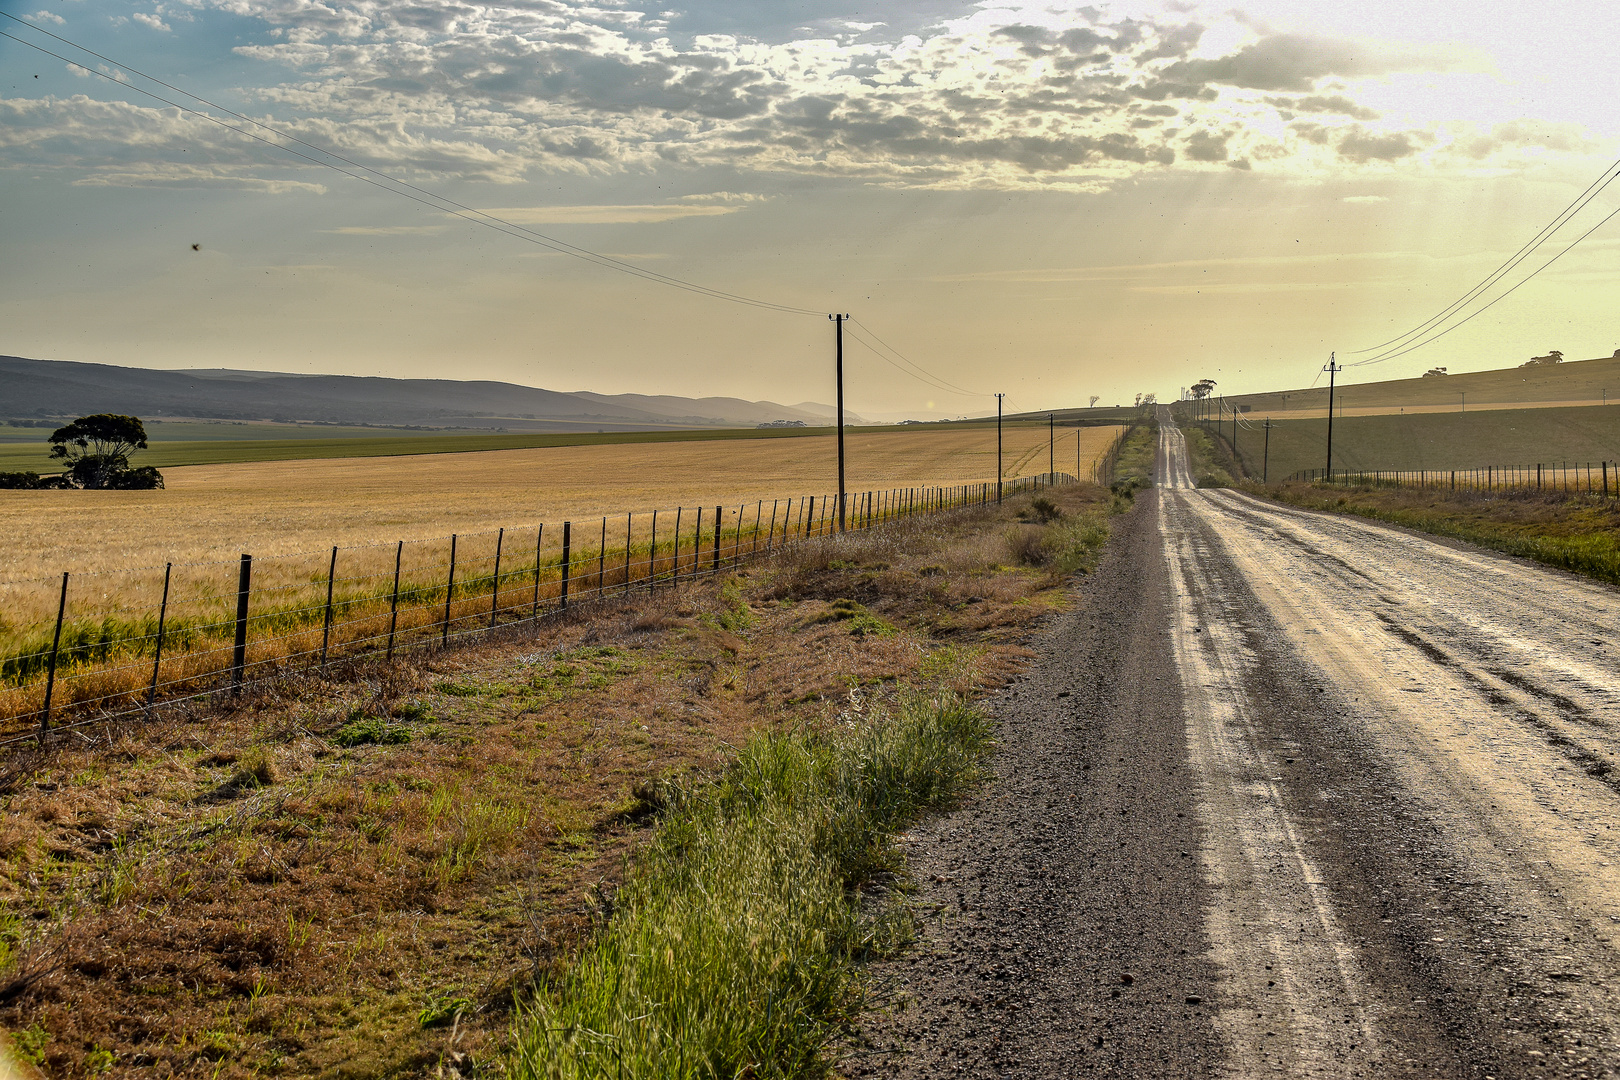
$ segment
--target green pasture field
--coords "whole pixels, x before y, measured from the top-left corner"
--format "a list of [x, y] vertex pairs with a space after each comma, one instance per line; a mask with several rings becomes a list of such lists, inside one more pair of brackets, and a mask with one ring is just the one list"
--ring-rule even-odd
[[[1460, 412], [1465, 404], [1589, 401], [1620, 401], [1620, 356], [1526, 368], [1518, 367], [1498, 370], [1345, 385], [1355, 374], [1341, 374], [1334, 401], [1348, 409], [1417, 406], [1456, 406]], [[1228, 396], [1225, 405], [1248, 406], [1252, 414], [1308, 409], [1326, 411], [1328, 387]]]
[[[1333, 463], [1335, 470], [1443, 470], [1609, 460], [1620, 460], [1620, 405], [1447, 413], [1335, 417]], [[1304, 469], [1324, 468], [1327, 422], [1326, 418], [1271, 421], [1268, 479], [1276, 481]], [[1237, 432], [1237, 451], [1250, 478], [1261, 478], [1266, 435], [1260, 418], [1244, 418], [1254, 426]], [[1219, 428], [1223, 440], [1231, 443], [1232, 426], [1230, 419]]]
[[[403, 437], [429, 437], [443, 435], [488, 433], [488, 429], [428, 429], [376, 426], [233, 421], [227, 420], [145, 420], [144, 425], [151, 440], [164, 442], [268, 440]], [[45, 427], [19, 426], [13, 422], [0, 421], [0, 444], [43, 443], [55, 428], [66, 421], [53, 420]]]

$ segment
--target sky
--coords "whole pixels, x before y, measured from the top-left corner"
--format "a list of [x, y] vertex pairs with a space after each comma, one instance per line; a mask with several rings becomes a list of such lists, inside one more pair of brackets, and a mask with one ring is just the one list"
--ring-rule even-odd
[[[545, 388], [831, 402], [836, 312], [849, 313], [845, 386], [849, 408], [872, 417], [984, 415], [1000, 392], [1015, 411], [1173, 397], [1202, 377], [1233, 393], [1310, 385], [1334, 353], [1348, 383], [1511, 366], [1555, 348], [1574, 360], [1620, 349], [1614, 298], [1620, 279], [1620, 183], [1601, 190], [1514, 270], [1432, 327], [1439, 338], [1398, 339], [1462, 298], [1575, 201], [1620, 157], [1620, 11], [1614, 4], [1469, 2], [1266, 0], [1256, 4], [774, 0], [505, 0], [0, 0], [0, 185], [0, 353], [125, 365], [507, 380]], [[647, 272], [771, 306], [738, 302], [650, 280]], [[569, 256], [549, 240], [611, 257], [612, 267]], [[1379, 361], [1390, 338], [1423, 346]]]

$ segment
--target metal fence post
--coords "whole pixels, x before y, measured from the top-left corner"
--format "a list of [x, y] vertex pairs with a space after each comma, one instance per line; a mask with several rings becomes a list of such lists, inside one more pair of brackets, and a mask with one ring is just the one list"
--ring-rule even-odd
[[397, 626], [397, 617], [403, 546], [403, 539], [398, 544], [396, 551], [396, 565], [391, 599], [390, 622], [387, 644], [386, 659], [391, 662], [394, 649], [395, 637]]
[[700, 572], [702, 537], [702, 516], [703, 508], [701, 504], [697, 509], [697, 519], [694, 533], [693, 556], [693, 576], [696, 577]]
[[331, 558], [329, 566], [328, 587], [324, 612], [323, 627], [323, 637], [320, 658], [320, 666], [324, 668], [327, 662], [328, 650], [333, 619], [333, 605], [335, 574], [335, 565], [338, 552], [338, 547], [334, 546], [331, 553]]
[[251, 554], [242, 554], [240, 558], [238, 591], [232, 673], [232, 683], [233, 693], [240, 693], [245, 672], [248, 612], [251, 583]]
[[493, 569], [492, 602], [490, 617], [490, 627], [494, 628], [497, 622], [500, 579], [500, 571], [504, 540], [504, 527], [498, 531], [497, 546]]
[[41, 718], [40, 737], [42, 741], [49, 730], [49, 726], [62, 629], [65, 615], [65, 605], [68, 587], [69, 573], [65, 571], [62, 576], [58, 615], [56, 621], [52, 648], [48, 664], [47, 682]]
[[441, 648], [446, 647], [451, 617], [453, 593], [455, 580], [455, 567], [458, 536], [452, 533], [450, 548], [446, 598], [441, 631]]
[[631, 576], [632, 536], [633, 513], [627, 514], [626, 533], [625, 576], [624, 591], [628, 594], [631, 589]]
[[679, 557], [680, 526], [683, 508], [678, 507], [672, 544], [672, 575], [671, 584], [674, 589], [678, 584], [680, 562]]
[[601, 526], [601, 534], [599, 548], [599, 567], [597, 591], [599, 596], [605, 595], [605, 549], [607, 525], [607, 517], [603, 516]]
[[566, 610], [568, 603], [568, 592], [571, 569], [571, 522], [565, 521], [563, 525], [563, 533], [561, 563], [560, 596], [560, 608]]
[[160, 605], [160, 612], [156, 635], [153, 671], [147, 699], [148, 710], [153, 707], [158, 684], [166, 619], [166, 610], [169, 597], [172, 571], [172, 562], [166, 564], [164, 585]]
[[531, 619], [538, 619], [538, 614], [541, 574], [543, 534], [543, 523], [537, 527], [537, 538], [535, 560], [535, 577], [532, 602]]

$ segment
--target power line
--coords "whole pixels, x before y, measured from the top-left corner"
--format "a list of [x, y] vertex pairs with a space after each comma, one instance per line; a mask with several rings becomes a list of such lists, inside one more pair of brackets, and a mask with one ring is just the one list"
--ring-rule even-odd
[[[880, 348], [881, 340], [861, 323], [861, 333], [852, 327], [846, 327], [849, 335], [868, 349], [875, 356], [900, 372], [932, 388], [951, 394], [969, 397], [986, 397], [994, 395], [981, 395], [957, 389], [917, 365], [913, 365], [914, 370], [898, 363], [885, 352], [886, 346]], [[851, 316], [847, 323], [858, 323]], [[868, 340], [868, 334], [872, 340]]]
[[1453, 325], [1416, 343], [1370, 360], [1358, 362], [1355, 366], [1377, 363], [1400, 356], [1429, 344], [1457, 329], [1510, 295], [1561, 258], [1586, 238], [1620, 214], [1618, 207], [1542, 265], [1506, 291]]
[[[885, 342], [869, 327], [852, 316], [851, 319], [880, 346], [903, 364], [915, 372], [914, 377], [930, 382], [947, 392], [969, 397], [989, 397], [993, 394], [971, 391], [934, 374], [913, 361]], [[891, 360], [890, 365], [900, 367]], [[889, 358], [879, 353], [885, 360]]]
[[351, 167], [360, 173], [320, 159], [231, 124], [210, 113], [173, 100], [62, 55], [33, 42], [0, 30], [0, 35], [94, 75], [313, 164], [330, 169], [433, 209], [602, 267], [713, 298], [790, 314], [824, 316], [823, 312], [742, 296], [637, 266], [558, 239], [472, 207], [357, 162], [157, 78], [2, 11], [4, 17], [165, 88]]
[[[1435, 340], [1476, 316], [1532, 278], [1569, 250], [1568, 248], [1495, 299], [1446, 330], [1403, 348], [1400, 344], [1424, 335], [1448, 319], [1468, 303], [1476, 300], [1545, 243], [1610, 184], [1620, 177], [1620, 160], [1605, 169], [1584, 191], [1505, 262], [1461, 297], [1422, 324], [1379, 345], [1356, 351], [1362, 353], [1387, 350], [1377, 356], [1352, 363], [1347, 366], [1365, 366], [1396, 357]], [[1595, 231], [1595, 226], [1568, 246], [1573, 246]]]

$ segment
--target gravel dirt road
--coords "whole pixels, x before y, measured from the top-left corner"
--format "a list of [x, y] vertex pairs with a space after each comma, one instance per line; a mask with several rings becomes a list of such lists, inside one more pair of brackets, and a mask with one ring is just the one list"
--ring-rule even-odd
[[1180, 433], [1162, 416], [1158, 483], [1118, 525], [1102, 567], [1080, 587], [1080, 603], [1036, 642], [1040, 660], [992, 703], [1002, 723], [995, 781], [976, 804], [919, 828], [907, 838], [925, 918], [918, 946], [884, 971], [903, 1006], [874, 1022], [845, 1072], [886, 1076], [1612, 1077], [1620, 1066], [1620, 711], [1615, 698], [1620, 592], [1539, 567], [1371, 523], [1279, 507], [1235, 492], [1193, 488]]

